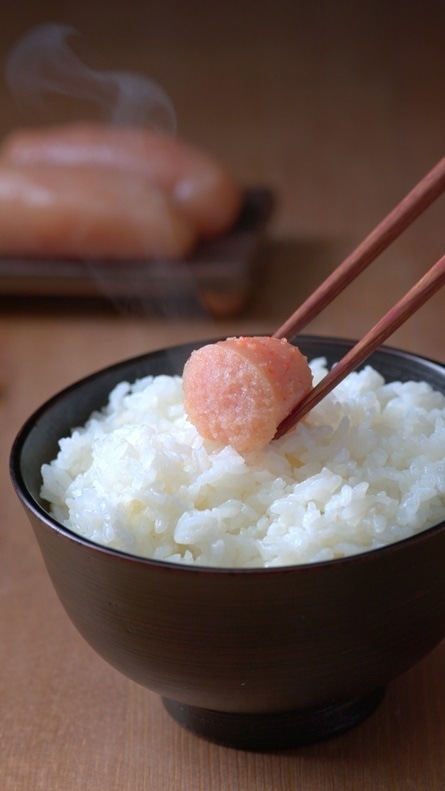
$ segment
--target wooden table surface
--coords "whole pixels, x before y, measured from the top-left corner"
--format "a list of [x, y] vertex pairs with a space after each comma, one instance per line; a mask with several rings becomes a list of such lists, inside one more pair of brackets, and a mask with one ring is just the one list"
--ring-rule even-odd
[[[0, 787], [6, 791], [140, 791], [270, 791], [384, 791], [433, 791], [445, 788], [445, 644], [389, 686], [385, 699], [375, 714], [355, 730], [322, 744], [270, 754], [241, 752], [208, 743], [179, 728], [165, 712], [158, 697], [115, 672], [85, 644], [66, 616], [50, 584], [28, 522], [10, 485], [7, 467], [10, 445], [22, 422], [42, 401], [69, 383], [111, 362], [179, 341], [232, 333], [266, 332], [275, 328], [342, 258], [444, 153], [445, 125], [443, 40], [445, 32], [444, 2], [297, 3], [289, 1], [211, 4], [168, 0], [127, 4], [109, 1], [104, 15], [95, 4], [67, 1], [59, 7], [59, 21], [76, 27], [109, 68], [140, 70], [161, 82], [176, 106], [179, 132], [224, 158], [242, 184], [261, 184], [274, 189], [278, 203], [250, 304], [242, 314], [216, 322], [209, 316], [139, 315], [95, 304], [47, 306], [46, 301], [0, 300], [0, 430], [1, 434], [0, 567]], [[322, 315], [306, 331], [358, 338], [444, 251], [444, 202], [442, 198]], [[445, 361], [442, 291], [392, 337], [392, 345]], [[19, 1], [1, 27], [0, 44], [3, 54], [26, 29], [55, 17], [53, 4], [41, 2], [38, 9]], [[0, 123], [2, 133], [23, 121], [4, 86], [0, 90]]]

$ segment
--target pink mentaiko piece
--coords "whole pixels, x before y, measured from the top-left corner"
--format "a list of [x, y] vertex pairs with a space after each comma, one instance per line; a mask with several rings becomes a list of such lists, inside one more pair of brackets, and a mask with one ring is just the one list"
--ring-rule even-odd
[[[3, 162], [19, 167], [40, 165], [64, 170], [76, 168], [104, 168], [121, 173], [125, 185], [125, 178], [130, 180], [133, 173], [164, 192], [176, 209], [193, 229], [197, 237], [214, 237], [226, 232], [239, 215], [242, 203], [242, 193], [231, 174], [217, 158], [201, 149], [178, 138], [173, 138], [144, 128], [115, 126], [91, 122], [77, 122], [34, 129], [16, 130], [4, 141], [0, 149], [0, 156]], [[125, 206], [125, 195], [121, 202]]]
[[229, 444], [242, 453], [261, 449], [273, 439], [278, 426], [292, 408], [312, 387], [312, 374], [306, 359], [298, 348], [281, 339], [261, 336], [233, 338], [207, 345], [193, 352], [186, 364], [183, 371], [184, 405], [189, 418], [203, 437]]
[[5, 164], [0, 159], [0, 255], [56, 258], [142, 260], [149, 258], [176, 259], [190, 252], [196, 241], [195, 229], [177, 209], [167, 194], [136, 173], [125, 178], [116, 170], [91, 167], [64, 168], [41, 165], [16, 166]]

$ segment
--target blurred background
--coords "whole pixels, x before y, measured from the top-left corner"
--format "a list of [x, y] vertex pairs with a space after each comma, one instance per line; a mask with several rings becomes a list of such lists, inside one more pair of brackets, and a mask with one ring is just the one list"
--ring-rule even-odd
[[[217, 155], [227, 164], [242, 185], [257, 185], [272, 189], [276, 204], [268, 235], [267, 258], [269, 267], [255, 273], [255, 286], [252, 298], [242, 312], [276, 324], [323, 278], [444, 153], [445, 121], [443, 45], [445, 30], [445, 3], [440, 0], [368, 0], [356, 3], [350, 0], [305, 2], [290, 0], [205, 2], [201, 0], [133, 0], [127, 3], [111, 0], [105, 4], [83, 0], [42, 0], [33, 4], [19, 0], [9, 10], [0, 30], [0, 48], [2, 59], [25, 32], [47, 21], [70, 25], [80, 34], [76, 41], [98, 68], [134, 70], [155, 79], [171, 98], [177, 114], [178, 134]], [[378, 278], [387, 260], [392, 266], [385, 270], [388, 288], [408, 287], [412, 281], [412, 269], [421, 271], [441, 254], [443, 242], [443, 204], [438, 204], [382, 258]], [[0, 81], [0, 135], [33, 119], [18, 108], [4, 81]], [[357, 297], [378, 286], [374, 269], [356, 287]], [[353, 320], [338, 328], [346, 334], [357, 331]]]
[[[175, 730], [156, 696], [131, 684], [91, 652], [71, 626], [55, 596], [27, 522], [9, 483], [8, 462], [10, 447], [22, 423], [45, 400], [69, 384], [106, 365], [165, 346], [220, 335], [272, 332], [445, 153], [445, 0], [220, 0], [15, 0], [4, 4], [0, 34], [0, 72], [3, 76], [5, 58], [24, 34], [47, 22], [73, 26], [76, 46], [94, 68], [136, 71], [157, 81], [170, 97], [176, 110], [178, 135], [219, 156], [243, 187], [269, 189], [276, 203], [253, 268], [235, 265], [235, 277], [222, 279], [212, 293], [213, 302], [201, 301], [192, 275], [181, 281], [177, 268], [157, 271], [162, 285], [174, 288], [179, 299], [173, 307], [162, 292], [155, 299], [157, 310], [139, 295], [119, 301], [105, 277], [100, 284], [92, 271], [89, 285], [102, 287], [103, 297], [68, 300], [58, 261], [49, 266], [52, 295], [30, 295], [40, 272], [31, 261], [24, 277], [11, 262], [0, 261], [0, 489], [7, 494], [0, 501], [0, 700], [1, 779], [4, 789], [181, 789], [303, 789], [412, 788], [421, 791], [444, 788], [444, 654], [441, 650], [392, 689], [387, 705], [361, 730], [302, 754], [257, 756], [212, 747]], [[355, 338], [364, 333], [444, 252], [444, 196], [318, 317], [305, 328], [307, 332]], [[443, 319], [444, 289], [392, 336], [390, 344], [444, 361]], [[60, 121], [61, 105], [43, 117], [18, 108], [2, 76], [0, 80], [0, 137], [23, 124]], [[224, 286], [223, 303], [214, 299]]]

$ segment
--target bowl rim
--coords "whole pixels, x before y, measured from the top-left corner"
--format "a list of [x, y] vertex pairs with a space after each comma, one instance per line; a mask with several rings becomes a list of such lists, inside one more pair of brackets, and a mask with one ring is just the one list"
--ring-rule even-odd
[[[424, 542], [430, 535], [445, 531], [445, 514], [444, 521], [431, 526], [416, 534], [377, 548], [364, 550], [351, 555], [327, 560], [276, 566], [240, 567], [212, 566], [156, 559], [127, 552], [100, 544], [82, 536], [59, 522], [36, 500], [25, 483], [21, 467], [21, 457], [24, 444], [41, 416], [81, 386], [86, 386], [91, 382], [101, 378], [105, 373], [112, 373], [118, 370], [172, 350], [183, 350], [197, 348], [202, 345], [224, 339], [222, 336], [217, 338], [192, 341], [185, 343], [162, 347], [131, 357], [101, 368], [75, 381], [62, 389], [46, 400], [30, 414], [17, 433], [12, 445], [9, 458], [9, 472], [14, 490], [24, 506], [32, 514], [48, 529], [67, 541], [76, 543], [91, 551], [118, 558], [123, 561], [188, 573], [239, 575], [268, 575], [299, 572], [306, 573], [312, 569], [331, 569], [348, 564], [367, 561], [371, 559], [399, 552], [408, 545], [413, 546]], [[431, 358], [388, 345], [382, 344], [374, 352], [404, 359], [427, 366], [435, 370], [445, 378], [445, 364]], [[339, 344], [350, 348], [356, 341], [347, 338], [309, 334], [297, 334], [290, 340], [295, 343], [298, 338], [311, 343], [323, 341], [332, 347]], [[366, 359], [360, 368], [369, 363]]]

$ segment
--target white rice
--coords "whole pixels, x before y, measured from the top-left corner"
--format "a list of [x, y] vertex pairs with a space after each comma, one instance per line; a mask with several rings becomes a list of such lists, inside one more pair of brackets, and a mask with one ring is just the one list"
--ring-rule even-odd
[[[183, 413], [181, 377], [158, 376], [116, 386], [105, 409], [92, 415], [86, 425], [60, 441], [58, 459], [42, 467], [43, 484], [41, 496], [51, 504], [51, 513], [60, 523], [92, 541], [133, 554], [162, 560], [218, 567], [268, 567], [329, 560], [381, 547], [415, 534], [445, 519], [445, 397], [425, 383], [387, 383], [371, 366], [349, 376], [292, 431], [260, 452], [241, 455], [233, 449], [202, 438]], [[315, 383], [326, 374], [326, 362], [320, 358], [311, 362]]]

